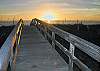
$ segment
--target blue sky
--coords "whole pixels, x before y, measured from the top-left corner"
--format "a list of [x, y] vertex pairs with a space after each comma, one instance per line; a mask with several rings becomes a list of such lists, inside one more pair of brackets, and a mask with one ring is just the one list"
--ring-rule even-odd
[[46, 5], [44, 6], [49, 5], [49, 7], [47, 8], [52, 9], [52, 7], [56, 7], [57, 9], [57, 11], [59, 11], [63, 13], [65, 15], [75, 14], [78, 15], [76, 14], [91, 15], [100, 15], [100, 0], [0, 0], [0, 15], [19, 15], [23, 14], [23, 13], [27, 15], [31, 13], [35, 14], [35, 12], [39, 12], [42, 10], [40, 9], [40, 11], [38, 9], [41, 8], [41, 6]]

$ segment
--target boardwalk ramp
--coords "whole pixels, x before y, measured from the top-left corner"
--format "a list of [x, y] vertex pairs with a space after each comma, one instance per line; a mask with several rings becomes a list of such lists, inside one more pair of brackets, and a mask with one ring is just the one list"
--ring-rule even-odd
[[19, 46], [20, 48], [19, 47], [19, 52], [17, 58], [15, 71], [68, 71], [68, 67], [64, 60], [60, 57], [60, 56], [52, 47], [46, 39], [44, 39], [44, 38], [41, 34], [36, 28], [36, 27], [25, 26], [23, 30], [22, 36], [21, 39]]

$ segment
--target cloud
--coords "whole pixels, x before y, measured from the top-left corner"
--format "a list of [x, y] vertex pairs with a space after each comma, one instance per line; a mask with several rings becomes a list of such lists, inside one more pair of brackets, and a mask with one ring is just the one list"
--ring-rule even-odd
[[52, 4], [57, 5], [58, 5], [63, 8], [87, 8], [91, 9], [92, 8], [96, 8], [100, 9], [100, 0], [3, 0], [0, 2], [0, 6], [4, 5], [2, 6], [6, 5], [7, 7], [7, 5], [11, 7], [12, 6], [18, 6], [16, 7], [24, 6], [22, 7], [26, 6], [30, 7], [28, 6], [34, 6], [35, 7], [41, 4], [45, 4], [48, 3], [52, 5]]
[[[30, 13], [32, 9], [32, 12], [36, 10], [40, 7], [40, 9], [42, 5], [47, 5], [47, 4], [51, 7], [47, 7], [50, 9], [51, 8], [52, 10], [52, 6], [57, 7], [59, 8], [57, 9], [62, 11], [62, 13], [69, 13], [67, 12], [71, 13], [75, 13], [76, 15], [76, 13], [87, 14], [94, 14], [94, 13], [98, 14], [100, 11], [100, 0], [1, 0], [0, 3], [0, 10], [2, 13], [0, 13], [0, 14], [4, 14], [3, 13], [6, 14], [6, 13], [9, 14], [13, 13], [18, 12], [18, 15], [21, 11], [21, 14], [24, 10], [25, 11], [27, 12], [29, 9]], [[5, 11], [7, 12], [4, 12]]]

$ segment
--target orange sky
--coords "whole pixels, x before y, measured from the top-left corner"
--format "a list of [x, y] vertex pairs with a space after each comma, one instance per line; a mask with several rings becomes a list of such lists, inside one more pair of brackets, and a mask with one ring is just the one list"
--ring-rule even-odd
[[64, 0], [60, 1], [62, 0], [40, 0], [36, 1], [30, 0], [29, 1], [25, 0], [19, 0], [21, 1], [17, 0], [14, 1], [10, 0], [4, 0], [0, 2], [0, 19], [3, 20], [12, 20], [13, 18], [17, 20], [17, 19], [22, 18], [26, 20], [27, 20], [37, 17], [35, 18], [43, 19], [43, 16], [45, 16], [46, 12], [50, 11], [50, 13], [51, 11], [54, 18], [52, 19], [57, 20], [64, 20], [65, 18], [69, 20], [78, 20], [76, 19], [83, 20], [100, 20], [100, 1], [98, 0], [97, 1], [93, 0], [94, 1], [89, 0], [85, 1], [81, 0], [76, 1], [76, 0], [71, 1], [67, 0], [66, 1]]

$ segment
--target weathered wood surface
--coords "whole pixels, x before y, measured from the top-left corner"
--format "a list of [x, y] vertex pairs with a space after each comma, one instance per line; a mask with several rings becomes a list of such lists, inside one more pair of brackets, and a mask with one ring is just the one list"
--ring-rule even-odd
[[34, 27], [26, 26], [25, 26], [23, 31], [19, 47], [20, 47], [19, 53], [17, 57], [16, 65], [16, 69], [14, 70], [19, 71], [68, 71], [68, 67], [64, 60], [60, 57], [60, 56], [52, 47], [47, 40], [46, 41], [40, 32]]
[[[79, 70], [86, 71], [98, 71], [100, 70], [99, 65], [100, 67], [99, 63], [100, 65], [100, 47], [94, 44], [79, 37], [64, 31], [54, 26], [50, 25], [49, 24], [37, 19], [33, 19], [37, 22], [36, 25], [37, 27], [44, 36], [44, 37], [48, 39], [48, 40], [53, 46], [53, 48], [55, 44], [57, 46], [55, 46], [57, 49], [60, 48], [59, 50], [63, 50], [61, 51], [64, 52], [69, 58], [69, 71], [74, 71], [72, 70], [77, 71], [81, 71]], [[66, 50], [65, 44], [66, 46], [68, 46]], [[66, 45], [65, 43], [67, 41]], [[66, 59], [66, 58], [67, 57], [63, 58]], [[54, 36], [56, 37], [53, 37]]]

